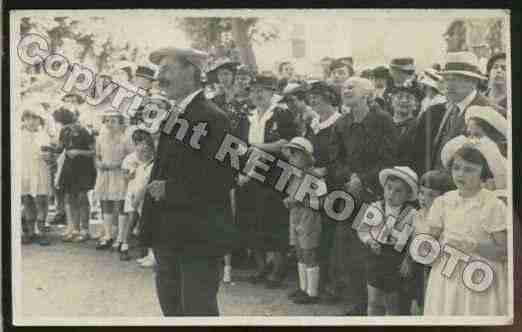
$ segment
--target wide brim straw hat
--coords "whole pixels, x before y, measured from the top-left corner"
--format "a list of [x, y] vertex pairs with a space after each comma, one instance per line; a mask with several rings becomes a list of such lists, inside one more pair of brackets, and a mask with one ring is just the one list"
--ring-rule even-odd
[[429, 68], [431, 69], [428, 69], [424, 70], [418, 81], [421, 84], [426, 85], [433, 88], [439, 92], [441, 92], [441, 88], [442, 76], [434, 69]]
[[474, 78], [481, 80], [487, 79], [480, 71], [478, 63], [478, 59], [474, 53], [468, 52], [452, 52], [447, 54], [446, 63], [444, 68], [441, 74], [443, 76], [453, 74]]
[[379, 174], [379, 182], [383, 188], [389, 176], [394, 176], [399, 178], [403, 180], [410, 187], [411, 191], [410, 195], [408, 199], [409, 201], [413, 201], [417, 199], [418, 195], [418, 176], [415, 171], [413, 171], [410, 167], [396, 166], [397, 167], [387, 168], [382, 170]]
[[415, 63], [413, 58], [409, 57], [401, 57], [399, 58], [395, 58], [390, 61], [389, 68], [413, 73], [415, 70]]

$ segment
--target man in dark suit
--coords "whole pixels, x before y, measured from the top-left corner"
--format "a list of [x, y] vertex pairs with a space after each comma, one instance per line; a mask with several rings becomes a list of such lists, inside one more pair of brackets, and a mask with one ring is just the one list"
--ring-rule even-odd
[[206, 54], [192, 50], [164, 48], [150, 54], [150, 61], [160, 66], [158, 77], [160, 88], [168, 98], [178, 101], [177, 106], [162, 125], [156, 157], [147, 191], [143, 213], [144, 225], [143, 239], [145, 245], [153, 248], [157, 262], [156, 285], [157, 293], [164, 316], [218, 316], [219, 312], [216, 298], [219, 286], [219, 258], [231, 251], [239, 239], [231, 221], [229, 193], [233, 183], [233, 173], [231, 168], [219, 164], [214, 157], [230, 128], [230, 122], [226, 115], [214, 104], [205, 98], [200, 87], [200, 70]]
[[436, 168], [442, 168], [440, 154], [443, 147], [448, 141], [457, 136], [465, 134], [466, 130], [465, 117], [466, 110], [473, 105], [483, 106], [490, 105], [486, 98], [480, 95], [477, 90], [480, 81], [485, 79], [478, 67], [478, 61], [475, 55], [469, 52], [455, 52], [447, 54], [447, 62], [442, 74], [445, 80], [447, 103], [435, 105], [427, 109], [420, 117], [417, 126], [411, 157], [415, 171], [420, 175], [429, 170]]

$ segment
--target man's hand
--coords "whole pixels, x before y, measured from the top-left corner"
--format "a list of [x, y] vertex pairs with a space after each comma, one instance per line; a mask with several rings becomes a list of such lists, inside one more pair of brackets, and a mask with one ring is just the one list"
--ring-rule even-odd
[[413, 274], [412, 262], [408, 259], [404, 259], [400, 266], [399, 271], [400, 275], [404, 278], [410, 278]]
[[165, 194], [166, 188], [165, 190], [166, 181], [162, 180], [154, 180], [147, 185], [147, 190], [152, 197], [153, 197], [155, 201], [159, 201], [164, 199], [165, 198]]
[[368, 243], [369, 248], [377, 255], [380, 255], [381, 253], [381, 247], [380, 243], [375, 240], [371, 239]]
[[250, 177], [247, 176], [242, 174], [239, 174], [237, 181], [237, 183], [240, 187], [244, 185], [250, 181]]
[[70, 149], [72, 150], [67, 150], [66, 153], [67, 157], [71, 158], [72, 159], [79, 155], [80, 153], [80, 151], [76, 149]]
[[101, 171], [104, 171], [108, 169], [108, 168], [107, 164], [99, 160], [98, 160], [96, 164], [97, 169]]
[[356, 173], [353, 173], [351, 176], [350, 180], [346, 183], [345, 184], [345, 189], [349, 192], [355, 194], [357, 194], [361, 192], [362, 190], [362, 182]]

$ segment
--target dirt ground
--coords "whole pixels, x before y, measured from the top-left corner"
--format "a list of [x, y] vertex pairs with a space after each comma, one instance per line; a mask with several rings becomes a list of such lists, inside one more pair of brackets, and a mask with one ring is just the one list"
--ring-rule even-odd
[[[63, 243], [57, 238], [57, 230], [53, 230], [53, 244], [48, 247], [42, 247], [36, 244], [22, 246], [23, 293], [22, 306], [23, 316], [28, 318], [47, 317], [63, 317], [72, 318], [93, 317], [160, 317], [161, 313], [155, 292], [152, 269], [143, 269], [134, 261], [121, 262], [117, 253], [95, 251], [95, 241], [79, 244]], [[234, 284], [222, 284], [218, 297], [221, 314], [225, 316], [290, 316], [341, 315], [345, 309], [341, 306], [320, 304], [312, 305], [296, 305], [287, 299], [287, 293], [295, 287], [295, 280], [288, 279], [286, 289], [268, 290], [260, 285], [252, 285], [244, 280], [253, 271], [235, 270], [233, 274]]]

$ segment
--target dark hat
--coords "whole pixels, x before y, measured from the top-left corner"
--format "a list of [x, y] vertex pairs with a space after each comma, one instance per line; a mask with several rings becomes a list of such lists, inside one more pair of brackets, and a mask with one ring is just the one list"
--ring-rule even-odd
[[276, 90], [278, 81], [275, 77], [271, 76], [261, 75], [256, 75], [251, 83], [251, 86], [260, 86], [267, 89]]
[[172, 56], [174, 57], [183, 59], [187, 61], [202, 70], [208, 58], [208, 54], [204, 52], [193, 49], [186, 49], [171, 47], [166, 47], [157, 50], [151, 53], [149, 57], [150, 62], [159, 65], [162, 59], [168, 56]]
[[247, 65], [239, 65], [236, 69], [236, 75], [245, 75], [252, 76], [254, 75], [254, 71], [250, 69]]
[[497, 53], [490, 57], [490, 58], [487, 63], [486, 70], [486, 75], [489, 76], [489, 72], [490, 72], [495, 62], [496, 61], [500, 59], [506, 59], [506, 53]]
[[60, 108], [55, 111], [54, 111], [52, 115], [55, 121], [60, 123], [64, 125], [67, 125], [72, 123], [76, 120], [76, 116], [74, 112], [64, 107], [60, 107]]
[[311, 94], [315, 92], [320, 94], [326, 97], [330, 102], [334, 106], [340, 106], [341, 99], [337, 89], [332, 85], [324, 81], [307, 81], [308, 87], [308, 92]]
[[392, 96], [400, 92], [404, 92], [413, 95], [418, 102], [421, 102], [424, 97], [424, 95], [422, 91], [418, 86], [419, 85], [416, 84], [412, 85], [407, 85], [397, 86], [392, 89], [391, 94]]
[[310, 86], [305, 82], [299, 81], [295, 81], [297, 82], [291, 82], [286, 85], [282, 92], [284, 96], [290, 95], [302, 92], [305, 92], [309, 90]]
[[207, 63], [205, 70], [205, 73], [208, 75], [215, 72], [219, 69], [221, 68], [225, 68], [229, 69], [234, 72], [236, 72], [237, 68], [240, 64], [241, 63], [232, 60], [228, 58], [219, 58], [214, 60]]
[[435, 71], [440, 72], [442, 69], [441, 65], [439, 63], [435, 63], [432, 65], [432, 69], [437, 70]]
[[415, 68], [414, 59], [410, 57], [406, 57], [404, 58], [395, 58], [391, 60], [390, 64], [390, 68], [396, 69], [409, 72], [414, 72]]
[[444, 193], [455, 189], [456, 188], [454, 184], [450, 174], [446, 171], [436, 170], [430, 170], [423, 174], [419, 181], [419, 185], [426, 187], [431, 189], [440, 191]]
[[391, 76], [388, 69], [384, 66], [378, 66], [371, 71], [371, 77], [376, 78], [389, 79]]
[[353, 57], [349, 56], [347, 57], [343, 57], [336, 59], [338, 60], [345, 63], [349, 63], [352, 67], [353, 69], [354, 64]]
[[155, 72], [152, 68], [144, 66], [138, 66], [136, 70], [135, 75], [136, 76], [142, 77], [150, 80], [154, 80]]

